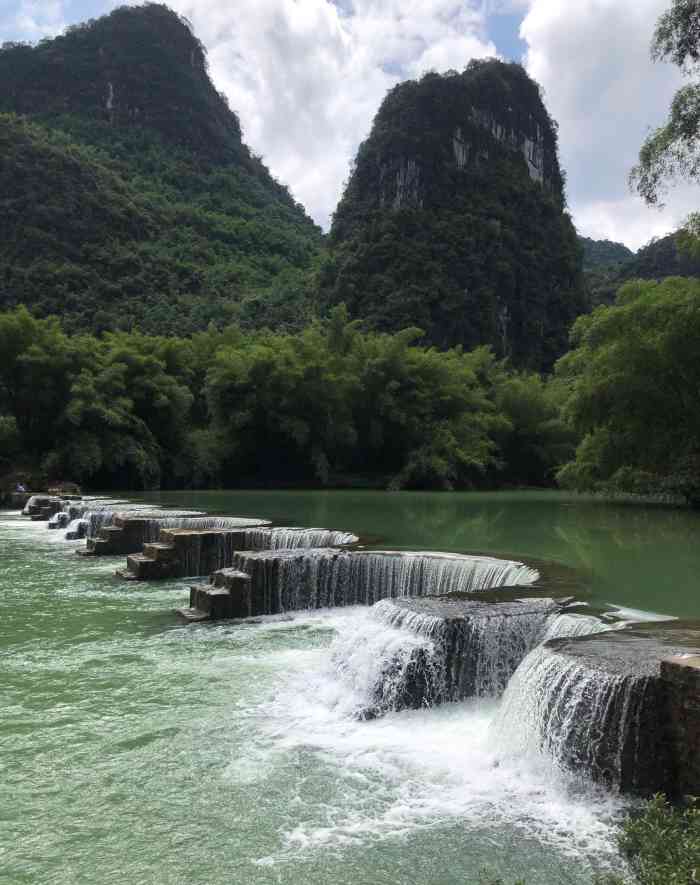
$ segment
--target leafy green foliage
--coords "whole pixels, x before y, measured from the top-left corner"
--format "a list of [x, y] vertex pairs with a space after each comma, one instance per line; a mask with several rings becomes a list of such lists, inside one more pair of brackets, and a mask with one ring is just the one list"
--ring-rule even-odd
[[0, 307], [26, 304], [42, 316], [60, 312], [69, 330], [139, 329], [152, 333], [182, 333], [235, 321], [244, 326], [301, 327], [313, 313], [312, 273], [318, 261], [322, 235], [301, 208], [241, 141], [239, 122], [208, 79], [203, 49], [184, 20], [158, 3], [122, 9], [33, 47], [9, 45], [0, 52]]
[[0, 467], [7, 467], [18, 455], [21, 449], [21, 439], [16, 420], [14, 416], [0, 415]]
[[[565, 348], [568, 327], [584, 306], [580, 277], [580, 252], [573, 225], [563, 210], [563, 180], [557, 161], [555, 128], [544, 107], [537, 87], [518, 65], [491, 61], [471, 63], [463, 73], [427, 74], [421, 80], [404, 82], [389, 92], [376, 116], [370, 137], [360, 146], [354, 169], [333, 220], [330, 255], [319, 276], [322, 301], [328, 304], [346, 303], [351, 314], [379, 331], [393, 331], [414, 324], [425, 330], [425, 340], [443, 349], [460, 343], [467, 349], [486, 342], [517, 365], [539, 370], [550, 366]], [[531, 178], [522, 140], [538, 145], [535, 168], [543, 182]]]
[[628, 858], [634, 878], [610, 875], [596, 879], [596, 885], [693, 885], [700, 880], [700, 808], [697, 801], [692, 801], [684, 807], [672, 807], [662, 795], [657, 795], [647, 803], [641, 813], [630, 816], [624, 825], [620, 840], [620, 848]]
[[[588, 303], [592, 308], [602, 303], [612, 303], [615, 292], [628, 272], [628, 268], [635, 258], [634, 253], [622, 244], [607, 240], [599, 241], [579, 236], [578, 240], [583, 250], [583, 263], [584, 281]], [[632, 274], [636, 276], [642, 276], [642, 274]]]
[[235, 485], [245, 483], [333, 483], [338, 475], [372, 477], [394, 488], [462, 488], [503, 483], [548, 484], [555, 465], [571, 454], [571, 442], [549, 387], [535, 376], [511, 372], [484, 346], [466, 354], [459, 347], [445, 352], [413, 344], [421, 330], [407, 329], [395, 334], [362, 333], [341, 306], [324, 323], [314, 322], [299, 333], [243, 332], [239, 327], [211, 328], [187, 338], [168, 338], [121, 332], [95, 337], [65, 334], [55, 319], [36, 319], [23, 308], [0, 315], [0, 344], [7, 356], [0, 367], [0, 427], [4, 458], [11, 463], [20, 454], [43, 467], [52, 478], [69, 477], [92, 485], [130, 487]]
[[630, 858], [632, 867], [641, 885], [692, 885], [700, 880], [700, 808], [696, 802], [683, 809], [675, 809], [660, 795], [649, 802], [642, 816], [632, 818], [626, 823], [621, 841], [621, 848]]
[[623, 286], [613, 307], [601, 307], [575, 323], [572, 338], [575, 348], [557, 363], [559, 381], [569, 389], [566, 411], [581, 440], [574, 460], [563, 467], [558, 476], [561, 484], [579, 489], [608, 489], [641, 493], [664, 492], [681, 495], [694, 505], [700, 501], [700, 414], [696, 402], [700, 368], [697, 357], [700, 334], [700, 280], [669, 278], [659, 283], [634, 281]]
[[[700, 82], [696, 80], [680, 88], [673, 97], [667, 122], [649, 134], [639, 152], [639, 162], [631, 171], [630, 182], [649, 205], [657, 204], [666, 187], [678, 179], [698, 180], [700, 176]], [[668, 60], [678, 65], [686, 76], [696, 78], [700, 70], [700, 13], [696, 0], [673, 0], [671, 8], [659, 18], [650, 53], [655, 60]]]

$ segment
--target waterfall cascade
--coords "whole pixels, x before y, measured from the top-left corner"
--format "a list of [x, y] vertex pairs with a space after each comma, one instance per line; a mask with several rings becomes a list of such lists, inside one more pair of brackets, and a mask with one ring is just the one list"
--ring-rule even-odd
[[[263, 521], [237, 520], [229, 519], [226, 525], [214, 525], [207, 531], [194, 525], [177, 531], [163, 530], [159, 539], [173, 546], [174, 554], [169, 560], [171, 567], [167, 570], [167, 576], [192, 576], [208, 574], [234, 565], [236, 555], [242, 551], [264, 550], [268, 551], [295, 550], [322, 547], [342, 547], [357, 543], [358, 537], [349, 533], [315, 528], [271, 527]], [[158, 559], [162, 551], [144, 549], [144, 554]], [[142, 561], [134, 563], [137, 571], [143, 566]], [[195, 520], [198, 524], [204, 520]]]
[[538, 579], [539, 573], [523, 563], [480, 556], [462, 556], [453, 554], [383, 551], [345, 551], [336, 549], [319, 548], [303, 550], [246, 551], [234, 555], [232, 567], [251, 574], [255, 614], [271, 614], [294, 610], [359, 604], [370, 605], [382, 599], [403, 596], [441, 595], [446, 593], [475, 592], [499, 587], [531, 584]]
[[[333, 662], [340, 673], [356, 687], [363, 678], [372, 680], [364, 685], [362, 716], [374, 717], [390, 710], [428, 706], [475, 697], [496, 697], [502, 693], [515, 670], [530, 650], [559, 629], [574, 632], [584, 629], [591, 633], [608, 628], [598, 618], [561, 614], [562, 602], [551, 598], [517, 598], [505, 592], [506, 602], [481, 602], [476, 593], [471, 599], [442, 597], [402, 598], [380, 601], [369, 610], [371, 629], [365, 634], [365, 625], [353, 636], [344, 638], [340, 648], [333, 648]], [[363, 649], [371, 656], [371, 667], [363, 659]]]
[[147, 506], [135, 505], [126, 507], [120, 502], [117, 506], [102, 507], [95, 509], [85, 509], [80, 515], [88, 521], [88, 538], [95, 538], [99, 536], [100, 529], [117, 524], [119, 520], [126, 520], [139, 519], [144, 527], [144, 540], [156, 540], [161, 527], [167, 522], [168, 526], [176, 527], [185, 525], [187, 520], [201, 515], [200, 511], [176, 511], [158, 510]]
[[21, 513], [26, 516], [30, 516], [32, 520], [47, 520], [54, 514], [63, 508], [63, 502], [61, 498], [55, 495], [39, 494], [30, 496]]
[[495, 734], [502, 752], [507, 755], [547, 755], [563, 768], [583, 772], [608, 785], [627, 791], [649, 793], [659, 790], [672, 791], [678, 777], [674, 760], [677, 755], [669, 726], [676, 715], [669, 705], [669, 690], [661, 675], [661, 661], [688, 651], [681, 645], [674, 645], [637, 630], [623, 629], [594, 636], [557, 639], [541, 644], [526, 657], [508, 684], [495, 726]]
[[67, 528], [66, 538], [88, 537], [88, 546], [110, 548], [105, 552], [125, 552], [143, 547], [145, 553], [127, 557], [164, 574], [196, 574], [212, 568], [210, 584], [193, 586], [189, 619], [244, 617], [349, 605], [373, 606], [359, 629], [336, 638], [330, 656], [332, 670], [357, 702], [355, 712], [361, 719], [412, 707], [503, 695], [494, 727], [494, 740], [502, 756], [545, 755], [564, 769], [585, 773], [620, 790], [700, 794], [700, 628], [653, 623], [646, 632], [637, 624], [587, 614], [563, 594], [579, 590], [577, 576], [563, 568], [545, 568], [544, 579], [537, 568], [515, 560], [430, 552], [347, 550], [359, 539], [350, 533], [311, 528], [273, 527], [265, 520], [209, 516], [197, 511], [159, 510], [153, 506], [106, 499], [68, 501], [47, 494], [30, 497], [24, 512], [34, 520], [48, 520], [50, 528]]
[[70, 515], [65, 511], [59, 511], [52, 516], [48, 521], [48, 529], [62, 529], [67, 527], [70, 521]]
[[87, 520], [82, 518], [75, 518], [68, 523], [66, 532], [65, 539], [69, 541], [76, 540], [80, 540], [86, 538], [88, 533], [89, 525]]

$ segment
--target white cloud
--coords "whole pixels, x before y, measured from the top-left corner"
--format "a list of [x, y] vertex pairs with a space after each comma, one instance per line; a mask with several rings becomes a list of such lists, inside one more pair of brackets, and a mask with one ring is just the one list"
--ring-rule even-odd
[[669, 6], [666, 0], [533, 0], [520, 30], [528, 46], [526, 65], [530, 74], [543, 86], [548, 109], [559, 125], [561, 163], [567, 174], [569, 204], [578, 226], [587, 235], [621, 240], [634, 249], [656, 236], [677, 228], [686, 214], [695, 206], [700, 195], [697, 186], [682, 185], [670, 192], [664, 211], [647, 207], [628, 189], [627, 176], [638, 157], [638, 150], [648, 130], [663, 123], [673, 94], [682, 79], [674, 66], [650, 62], [649, 46], [656, 19]]
[[34, 41], [46, 36], [53, 35], [65, 28], [65, 10], [63, 0], [22, 0], [18, 3], [6, 3], [0, 4], [0, 42], [7, 40], [18, 40]]
[[246, 142], [264, 158], [274, 175], [287, 184], [319, 224], [326, 226], [338, 200], [359, 142], [368, 134], [374, 116], [386, 92], [398, 82], [428, 70], [462, 69], [471, 58], [497, 54], [495, 46], [484, 37], [485, 19], [479, 10], [460, 0], [353, 0], [340, 5], [324, 0], [240, 0], [235, 4], [222, 0], [173, 0], [172, 5], [190, 19], [196, 32], [208, 49], [212, 78], [240, 116]]

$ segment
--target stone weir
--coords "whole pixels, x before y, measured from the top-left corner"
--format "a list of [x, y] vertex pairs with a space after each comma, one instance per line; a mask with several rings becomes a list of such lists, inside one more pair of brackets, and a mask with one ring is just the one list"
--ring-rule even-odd
[[121, 578], [141, 580], [206, 575], [223, 568], [231, 566], [237, 553], [244, 551], [348, 546], [357, 543], [359, 539], [351, 533], [315, 528], [281, 527], [270, 528], [268, 524], [260, 521], [250, 525], [251, 521], [228, 518], [191, 519], [185, 528], [162, 528], [157, 542], [143, 544], [143, 553], [128, 556], [126, 569], [117, 571]]
[[687, 794], [700, 795], [700, 624], [686, 625], [675, 621], [626, 628], [593, 636], [549, 640], [528, 654], [508, 684], [497, 721], [498, 743], [505, 754], [542, 753], [554, 758], [562, 768], [585, 772], [598, 781], [618, 789], [645, 794], [663, 791], [674, 796]]
[[[151, 505], [137, 504], [124, 500], [102, 499], [83, 500], [77, 503], [69, 502], [63, 512], [68, 516], [67, 530], [65, 540], [78, 540], [86, 538], [97, 538], [102, 527], [113, 525], [113, 520], [116, 515], [136, 515], [158, 513], [157, 509]], [[59, 528], [64, 520], [61, 514], [56, 514]]]
[[[524, 563], [483, 556], [467, 556], [454, 554], [386, 551], [352, 551], [325, 548], [300, 550], [270, 550], [237, 552], [232, 556], [231, 568], [213, 572], [209, 583], [215, 588], [226, 588], [229, 577], [243, 573], [250, 576], [250, 588], [244, 613], [235, 616], [250, 616], [274, 614], [290, 611], [360, 604], [371, 605], [383, 598], [434, 595], [456, 592], [477, 592], [505, 586], [533, 584], [539, 577], [539, 572]], [[203, 600], [207, 586], [192, 587], [189, 609], [180, 611], [187, 617], [201, 619], [197, 599]], [[232, 592], [238, 593], [240, 584], [234, 583]], [[210, 618], [218, 617], [212, 610]]]
[[60, 497], [44, 494], [36, 494], [29, 497], [22, 511], [23, 515], [29, 516], [32, 521], [48, 521], [55, 514], [63, 510], [64, 506], [64, 501]]
[[[82, 555], [116, 555], [133, 553], [141, 549], [145, 543], [157, 540], [162, 527], [176, 527], [185, 526], [190, 520], [203, 516], [200, 511], [185, 511], [149, 510], [141, 512], [128, 510], [122, 511], [99, 510], [86, 512], [81, 519], [88, 522], [86, 549], [77, 551]], [[250, 519], [251, 524], [257, 522]], [[96, 530], [96, 537], [92, 535]]]
[[499, 696], [519, 664], [536, 645], [551, 636], [598, 632], [610, 628], [600, 617], [564, 612], [572, 598], [552, 598], [543, 594], [524, 597], [521, 590], [503, 589], [494, 594], [478, 593], [453, 596], [390, 599], [377, 602], [370, 611], [371, 620], [386, 628], [367, 631], [372, 646], [368, 651], [375, 664], [367, 668], [365, 661], [356, 669], [357, 648], [367, 641], [362, 634], [351, 638], [349, 655], [342, 649], [334, 656], [337, 669], [341, 671], [358, 669], [351, 679], [356, 686], [361, 677], [369, 680], [364, 689], [363, 707], [358, 711], [359, 718], [373, 718], [389, 711], [429, 706], [476, 697]]

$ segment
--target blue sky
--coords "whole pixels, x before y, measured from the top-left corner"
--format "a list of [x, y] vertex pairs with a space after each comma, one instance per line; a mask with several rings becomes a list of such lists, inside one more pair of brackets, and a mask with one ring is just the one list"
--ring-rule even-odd
[[[395, 83], [428, 70], [462, 69], [471, 58], [497, 55], [521, 62], [541, 85], [548, 109], [559, 125], [560, 158], [567, 177], [568, 205], [581, 234], [619, 240], [634, 248], [678, 226], [689, 212], [699, 209], [697, 186], [683, 185], [670, 192], [663, 211], [647, 209], [628, 188], [627, 177], [646, 132], [663, 122], [671, 99], [682, 78], [672, 66], [651, 64], [648, 48], [656, 20], [670, 0], [493, 0], [171, 0], [170, 5], [189, 19], [208, 51], [211, 75], [240, 116], [245, 139], [321, 225], [327, 226], [360, 141], [366, 136], [381, 99]], [[120, 5], [118, 0], [0, 0], [0, 40], [37, 40]]]
[[487, 33], [502, 56], [507, 59], [520, 62], [524, 55], [528, 44], [518, 35], [524, 16], [522, 11], [518, 13], [514, 12], [491, 15], [487, 17]]

